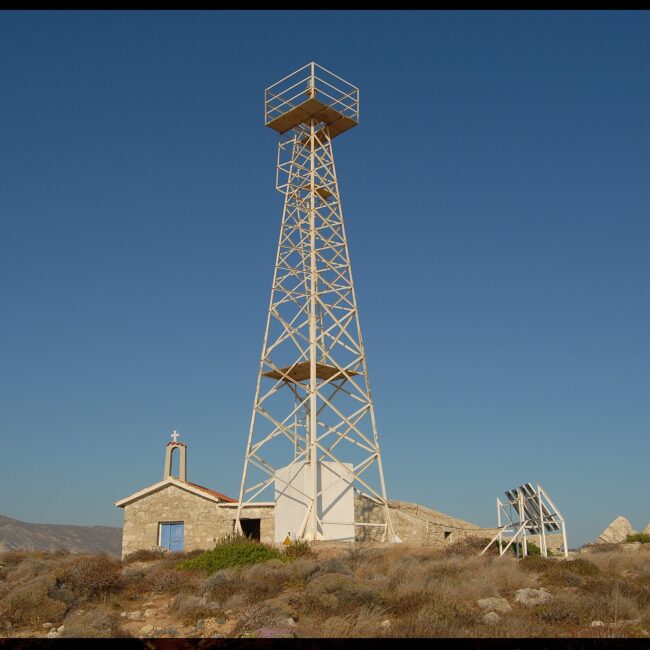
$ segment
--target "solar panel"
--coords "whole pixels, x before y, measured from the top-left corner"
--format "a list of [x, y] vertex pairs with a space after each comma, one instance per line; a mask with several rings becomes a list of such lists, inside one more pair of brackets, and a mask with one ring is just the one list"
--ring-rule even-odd
[[561, 530], [561, 526], [556, 522], [552, 513], [542, 501], [542, 509], [540, 514], [539, 501], [539, 497], [536, 489], [529, 482], [511, 490], [506, 490], [505, 494], [511, 506], [519, 513], [519, 493], [523, 498], [523, 514], [525, 518], [531, 522], [526, 528], [534, 534], [540, 534], [539, 525], [535, 525], [543, 517], [545, 531], [550, 532], [557, 532]]
[[[564, 558], [568, 557], [568, 551], [565, 522], [564, 518], [544, 489], [538, 484], [525, 483], [517, 487], [504, 491], [507, 501], [503, 502], [497, 497], [497, 533], [480, 553], [484, 554], [493, 544], [498, 543], [499, 556], [507, 552], [509, 548], [516, 548], [518, 558], [522, 552], [524, 557], [528, 554], [526, 541], [527, 535], [540, 535], [540, 549], [543, 556], [548, 558], [548, 550], [546, 533], [561, 533]], [[557, 544], [557, 539], [553, 539], [552, 544]], [[516, 547], [511, 546], [517, 541]]]

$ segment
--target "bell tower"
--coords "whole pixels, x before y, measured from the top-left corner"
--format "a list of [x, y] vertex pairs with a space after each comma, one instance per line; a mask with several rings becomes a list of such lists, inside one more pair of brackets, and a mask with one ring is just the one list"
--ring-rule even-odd
[[[164, 471], [164, 479], [172, 478], [176, 478], [181, 481], [186, 482], [186, 445], [183, 443], [178, 441], [179, 435], [175, 430], [171, 435], [172, 441], [167, 443], [166, 448]], [[178, 448], [179, 460], [179, 474], [177, 477], [172, 475], [173, 452]]]

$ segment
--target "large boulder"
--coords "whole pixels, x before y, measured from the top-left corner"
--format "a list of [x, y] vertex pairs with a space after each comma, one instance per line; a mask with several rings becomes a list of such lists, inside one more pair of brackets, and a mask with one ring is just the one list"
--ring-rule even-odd
[[637, 533], [632, 527], [628, 519], [622, 516], [619, 516], [611, 522], [607, 528], [597, 537], [597, 543], [617, 543], [624, 542], [628, 536]]

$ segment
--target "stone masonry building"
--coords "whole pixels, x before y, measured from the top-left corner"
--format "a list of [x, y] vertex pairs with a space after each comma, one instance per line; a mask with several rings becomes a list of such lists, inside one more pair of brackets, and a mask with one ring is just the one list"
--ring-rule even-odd
[[[237, 500], [219, 492], [191, 482], [187, 481], [187, 446], [175, 439], [166, 446], [163, 480], [117, 501], [115, 505], [124, 509], [124, 520], [122, 546], [122, 558], [140, 549], [166, 549], [172, 551], [187, 551], [212, 548], [218, 539], [233, 532]], [[261, 541], [272, 543], [274, 536], [274, 503], [263, 503], [254, 508], [246, 508], [242, 525], [246, 534]], [[178, 476], [172, 476], [172, 463], [175, 452], [179, 457]]]
[[[166, 549], [170, 551], [188, 551], [210, 549], [221, 538], [234, 532], [237, 500], [224, 494], [187, 480], [187, 446], [177, 440], [178, 434], [173, 433], [174, 440], [166, 445], [163, 480], [117, 501], [115, 505], [124, 509], [122, 558], [138, 550]], [[484, 528], [414, 503], [389, 500], [389, 510], [395, 531], [401, 542], [421, 546], [443, 546], [468, 538], [490, 539], [497, 533], [496, 528]], [[376, 524], [384, 520], [380, 508], [374, 501], [355, 491], [354, 500], [355, 540], [359, 542], [380, 542], [382, 529]], [[245, 534], [266, 543], [273, 544], [275, 536], [275, 502], [264, 502], [245, 507], [242, 525]], [[557, 534], [547, 537], [550, 549], [558, 548], [561, 540]], [[178, 476], [172, 476], [172, 465], [174, 454], [178, 454]]]

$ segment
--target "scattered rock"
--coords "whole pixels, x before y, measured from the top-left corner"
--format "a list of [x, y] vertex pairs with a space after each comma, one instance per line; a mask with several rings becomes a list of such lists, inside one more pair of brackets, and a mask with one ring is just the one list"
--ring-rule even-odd
[[505, 598], [497, 597], [489, 597], [477, 601], [478, 606], [483, 610], [490, 612], [495, 612], [499, 614], [506, 614], [512, 611], [512, 607]]
[[200, 630], [204, 628], [205, 626], [205, 620], [203, 619], [199, 619], [196, 623], [195, 628], [196, 630]]
[[174, 628], [164, 628], [157, 630], [157, 635], [163, 635], [174, 636], [178, 634], [178, 630]]
[[57, 632], [60, 634], [61, 633], [65, 630], [65, 625], [63, 624], [57, 628]]
[[52, 627], [54, 625], [50, 622], [46, 622], [42, 624], [42, 626], [43, 628], [48, 629]]
[[124, 611], [120, 613], [120, 617], [122, 618], [126, 618], [128, 616], [128, 612]]
[[60, 633], [55, 629], [54, 628], [50, 628], [47, 635], [47, 638], [58, 638], [60, 637]]
[[632, 527], [628, 519], [622, 516], [619, 516], [611, 522], [607, 528], [599, 535], [596, 541], [598, 543], [617, 543], [624, 542], [627, 536], [637, 533]]
[[483, 623], [490, 625], [494, 625], [498, 623], [501, 619], [498, 613], [493, 611], [486, 613], [483, 617]]
[[149, 624], [144, 626], [139, 630], [139, 634], [143, 635], [147, 635], [152, 633], [154, 629], [152, 625]]
[[130, 620], [135, 621], [139, 621], [142, 619], [142, 615], [141, 611], [137, 610], [128, 614], [127, 617]]
[[144, 618], [149, 618], [155, 615], [156, 611], [155, 609], [146, 609], [144, 613]]
[[230, 610], [226, 610], [224, 613], [226, 617], [232, 617], [234, 613], [232, 609], [228, 609]]
[[552, 599], [552, 594], [544, 588], [535, 589], [531, 588], [526, 588], [515, 591], [514, 601], [525, 606], [533, 606], [545, 603]]
[[603, 621], [597, 620], [595, 620], [591, 622], [590, 627], [594, 628], [597, 627], [602, 627], [605, 625]]
[[[380, 627], [383, 629], [390, 629], [391, 627], [391, 621], [388, 619], [386, 619], [381, 622]], [[290, 619], [288, 620], [292, 620], [294, 619]]]

